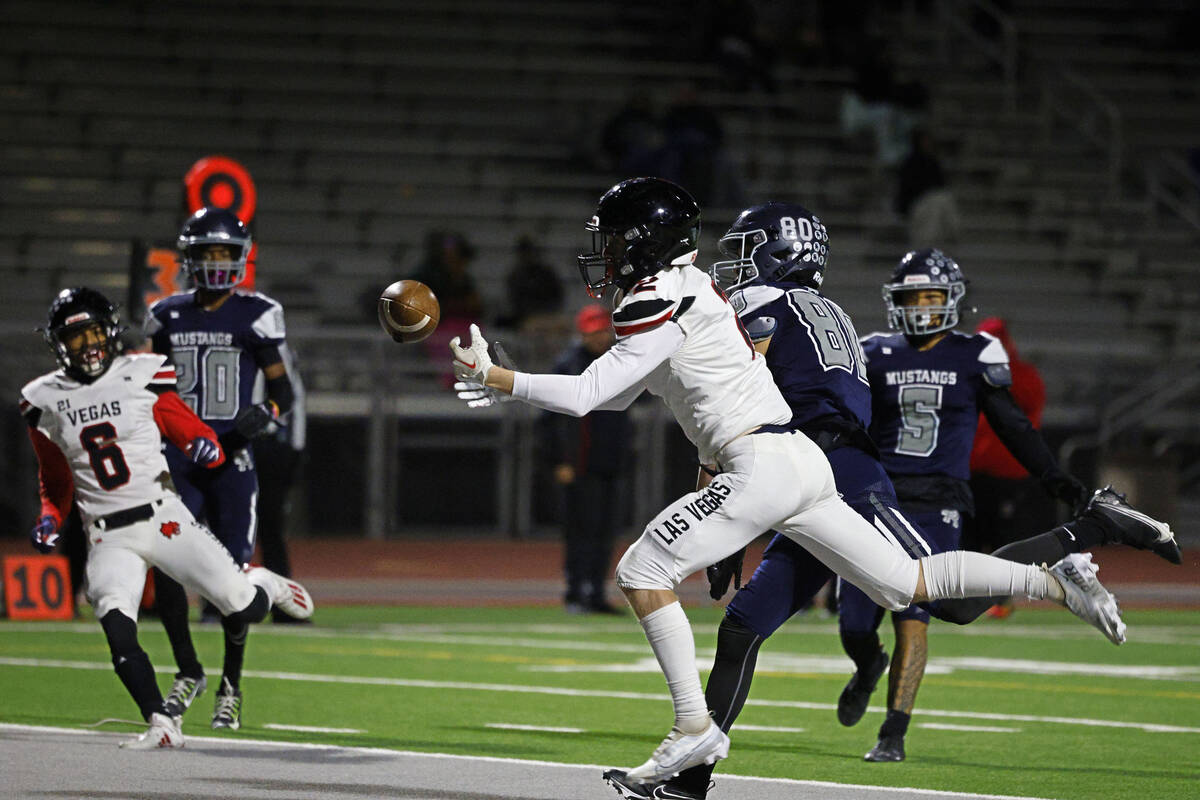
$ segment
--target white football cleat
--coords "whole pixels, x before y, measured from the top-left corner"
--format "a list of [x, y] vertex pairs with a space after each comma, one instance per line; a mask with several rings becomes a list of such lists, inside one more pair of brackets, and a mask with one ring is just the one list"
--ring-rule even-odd
[[286, 578], [259, 566], [253, 566], [245, 568], [245, 574], [251, 583], [264, 589], [274, 606], [296, 619], [306, 619], [312, 616], [314, 605], [311, 597], [306, 589], [296, 581]]
[[178, 719], [162, 713], [155, 712], [151, 716], [148, 730], [134, 739], [121, 742], [119, 747], [132, 750], [177, 749], [184, 747], [184, 738], [181, 731]]
[[1066, 607], [1077, 616], [1097, 628], [1115, 644], [1120, 645], [1125, 641], [1126, 626], [1122, 620], [1116, 598], [1103, 587], [1096, 576], [1099, 568], [1092, 564], [1092, 553], [1074, 553], [1068, 555], [1048, 569], [1049, 573], [1063, 586]]
[[657, 784], [667, 780], [685, 769], [702, 764], [712, 764], [728, 755], [730, 743], [729, 737], [712, 720], [702, 733], [686, 734], [675, 727], [645, 763], [624, 773], [629, 782]]

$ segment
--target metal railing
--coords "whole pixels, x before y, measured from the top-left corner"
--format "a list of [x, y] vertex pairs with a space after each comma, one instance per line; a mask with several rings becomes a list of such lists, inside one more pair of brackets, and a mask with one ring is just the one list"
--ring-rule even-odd
[[1119, 198], [1122, 192], [1121, 179], [1124, 155], [1124, 124], [1122, 114], [1115, 104], [1109, 100], [1088, 80], [1066, 67], [1061, 67], [1043, 80], [1041, 88], [1041, 105], [1044, 141], [1049, 142], [1055, 133], [1057, 122], [1064, 121], [1103, 153], [1110, 197]]
[[[1017, 110], [1017, 90], [1018, 31], [1014, 20], [1009, 14], [987, 0], [938, 0], [937, 13], [940, 24], [940, 46], [942, 60], [949, 64], [952, 60], [952, 42], [964, 41], [973, 52], [984, 55], [999, 67], [1003, 83], [1005, 111]], [[999, 35], [998, 42], [982, 34], [976, 29], [973, 18], [974, 14], [981, 14], [995, 26]]]
[[1079, 452], [1087, 450], [1101, 451], [1124, 434], [1148, 428], [1151, 421], [1162, 416], [1164, 411], [1182, 402], [1191, 403], [1200, 389], [1200, 362], [1188, 365], [1172, 364], [1160, 370], [1148, 380], [1113, 399], [1099, 414], [1099, 423], [1095, 432], [1073, 436], [1065, 440], [1059, 449], [1059, 460], [1064, 469], [1070, 470], [1072, 460]]
[[1151, 226], [1157, 228], [1160, 222], [1160, 210], [1165, 209], [1178, 219], [1186, 223], [1194, 229], [1200, 232], [1200, 179], [1178, 153], [1167, 151], [1149, 160], [1145, 167], [1146, 197], [1146, 215]]

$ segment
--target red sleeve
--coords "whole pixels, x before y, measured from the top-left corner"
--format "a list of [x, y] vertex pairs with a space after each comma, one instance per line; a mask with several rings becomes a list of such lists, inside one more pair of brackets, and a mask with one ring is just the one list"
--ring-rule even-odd
[[[170, 441], [186, 453], [188, 446], [193, 439], [200, 437], [208, 438], [219, 445], [219, 439], [213, 430], [198, 417], [190, 407], [186, 405], [175, 391], [164, 391], [159, 396], [153, 407], [154, 418], [161, 433]], [[220, 465], [226, 460], [223, 449], [219, 458], [207, 467], [212, 468]]]
[[41, 500], [41, 516], [50, 515], [60, 527], [72, 508], [74, 490], [73, 481], [69, 465], [61, 449], [40, 431], [33, 427], [29, 427], [28, 432], [39, 463], [39, 493]]

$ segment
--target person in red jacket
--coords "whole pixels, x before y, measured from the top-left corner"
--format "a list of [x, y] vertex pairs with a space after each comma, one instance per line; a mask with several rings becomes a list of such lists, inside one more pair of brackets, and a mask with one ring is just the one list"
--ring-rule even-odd
[[50, 553], [57, 544], [65, 517], [77, 505], [87, 543], [87, 594], [109, 644], [115, 671], [150, 726], [145, 733], [121, 745], [135, 749], [182, 748], [180, 721], [166, 706], [149, 659], [137, 640], [138, 611], [148, 568], [155, 567], [214, 602], [227, 626], [244, 628], [262, 619], [274, 604], [296, 617], [312, 615], [312, 599], [302, 586], [260, 567], [243, 570], [207, 529], [196, 521], [175, 491], [162, 450], [164, 439], [176, 445], [192, 463], [207, 469], [219, 468], [227, 459], [216, 433], [193, 412], [176, 391], [178, 373], [162, 354], [120, 354], [121, 329], [115, 306], [96, 290], [82, 287], [62, 290], [50, 306], [44, 335], [60, 366], [22, 388], [20, 406], [39, 465], [40, 515], [31, 532], [31, 543], [41, 553]]
[[[1049, 528], [1054, 520], [1053, 502], [1040, 487], [1040, 483], [1021, 465], [1000, 440], [985, 418], [981, 414], [970, 459], [971, 483], [977, 511], [972, 524], [964, 533], [963, 548], [989, 553], [1010, 542]], [[1036, 367], [1028, 361], [1021, 359], [1004, 319], [990, 316], [979, 323], [976, 332], [989, 334], [998, 338], [1008, 354], [1012, 380], [1011, 393], [1018, 406], [1030, 420], [1036, 429], [1040, 429], [1046, 397], [1045, 384]], [[991, 616], [1004, 617], [1011, 613], [1011, 600], [988, 611]]]

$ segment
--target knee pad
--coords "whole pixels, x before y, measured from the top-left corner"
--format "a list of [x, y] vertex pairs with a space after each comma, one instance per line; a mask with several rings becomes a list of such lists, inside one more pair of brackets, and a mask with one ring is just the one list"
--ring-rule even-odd
[[255, 594], [253, 600], [244, 608], [222, 618], [222, 623], [227, 630], [240, 628], [264, 619], [270, 608], [270, 602], [264, 589], [259, 586], [255, 586]]
[[108, 612], [101, 618], [100, 623], [105, 634], [114, 663], [131, 657], [142, 651], [137, 639], [137, 626], [135, 622], [119, 610], [114, 609]]

